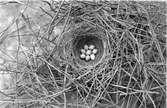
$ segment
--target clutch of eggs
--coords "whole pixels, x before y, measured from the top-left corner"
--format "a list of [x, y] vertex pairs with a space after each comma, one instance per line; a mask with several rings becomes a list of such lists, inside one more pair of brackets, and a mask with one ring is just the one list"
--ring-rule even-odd
[[91, 45], [87, 46], [89, 45], [84, 45], [84, 47], [85, 48], [81, 49], [81, 53], [80, 58], [87, 60], [85, 61], [91, 60], [95, 60], [95, 55], [97, 52], [97, 48], [96, 50], [94, 45]]

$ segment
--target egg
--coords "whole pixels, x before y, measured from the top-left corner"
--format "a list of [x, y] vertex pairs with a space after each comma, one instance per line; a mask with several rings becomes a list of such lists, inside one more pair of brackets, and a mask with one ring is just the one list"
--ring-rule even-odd
[[90, 56], [88, 54], [85, 59], [86, 61], [90, 60]]
[[86, 53], [88, 55], [92, 54], [91, 53], [91, 50], [87, 50]]
[[84, 49], [87, 50], [88, 50], [89, 46], [88, 48], [88, 45], [84, 45]]
[[90, 57], [91, 60], [95, 60], [95, 55], [93, 54], [91, 54]]
[[81, 49], [81, 53], [86, 53], [86, 50], [85, 49]]
[[82, 59], [86, 57], [86, 55], [85, 54], [81, 54], [80, 57], [81, 59], [82, 57]]
[[94, 45], [90, 45], [89, 48], [90, 50], [91, 48], [91, 50], [95, 48], [95, 46]]
[[98, 53], [97, 52], [97, 49], [93, 49], [92, 52], [94, 54]]

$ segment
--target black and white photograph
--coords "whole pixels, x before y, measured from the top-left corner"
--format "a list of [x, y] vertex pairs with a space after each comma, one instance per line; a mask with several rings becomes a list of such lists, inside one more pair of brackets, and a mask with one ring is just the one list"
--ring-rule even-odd
[[167, 44], [167, 1], [163, 0], [0, 0], [0, 108], [167, 108], [166, 92], [167, 86], [167, 63]]

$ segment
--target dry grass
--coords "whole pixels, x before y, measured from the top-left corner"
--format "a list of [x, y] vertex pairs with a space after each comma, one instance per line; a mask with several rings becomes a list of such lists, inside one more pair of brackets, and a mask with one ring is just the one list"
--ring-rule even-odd
[[[1, 58], [6, 61], [0, 66], [1, 76], [9, 74], [9, 82], [5, 88], [0, 90], [0, 108], [83, 108], [165, 108], [166, 104], [166, 19], [166, 2], [153, 2], [145, 1], [141, 2], [129, 1], [123, 1], [119, 2], [111, 1], [92, 2], [88, 1], [54, 1], [41, 1], [37, 2], [33, 1], [18, 2], [20, 1], [10, 2], [1, 2], [0, 5], [4, 6], [13, 5], [20, 11], [16, 11], [15, 16], [12, 21], [0, 34], [0, 46]], [[92, 33], [97, 34], [98, 30], [100, 30], [101, 37], [105, 39], [106, 45], [105, 54], [100, 63], [92, 67], [78, 67], [73, 54], [72, 53], [72, 43], [73, 41], [79, 33]], [[13, 46], [11, 51], [7, 50], [7, 46], [12, 42], [16, 43]]]

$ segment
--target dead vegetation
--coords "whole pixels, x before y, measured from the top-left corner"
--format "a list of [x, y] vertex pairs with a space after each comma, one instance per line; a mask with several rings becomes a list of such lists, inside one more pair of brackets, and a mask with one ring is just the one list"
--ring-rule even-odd
[[[16, 4], [20, 4], [22, 9], [23, 9], [13, 21], [12, 25], [14, 26], [15, 30], [11, 32], [8, 28], [1, 32], [0, 41], [2, 46], [5, 39], [11, 38], [15, 38], [17, 43], [15, 51], [12, 52], [13, 56], [12, 60], [7, 61], [5, 65], [1, 67], [1, 71], [12, 75], [13, 79], [12, 86], [0, 91], [3, 97], [0, 101], [2, 108], [84, 108], [165, 108], [166, 104], [166, 26], [166, 2], [156, 2], [144, 1], [146, 2], [124, 1], [119, 2], [113, 1], [99, 1], [95, 2], [87, 1], [54, 1], [49, 1], [32, 2], [30, 1], [20, 2], [14, 2]], [[106, 45], [104, 55], [99, 63], [91, 67], [82, 67], [77, 65], [77, 62], [73, 53], [73, 41], [81, 34], [86, 34], [100, 34], [100, 38], [104, 40]], [[13, 3], [9, 2], [1, 5], [5, 5]], [[0, 51], [6, 52], [1, 49]]]

